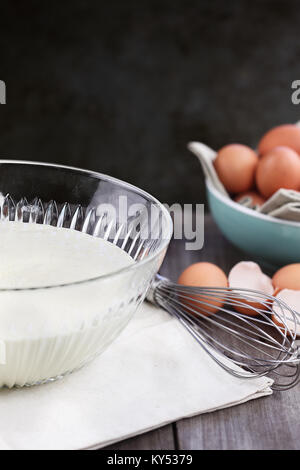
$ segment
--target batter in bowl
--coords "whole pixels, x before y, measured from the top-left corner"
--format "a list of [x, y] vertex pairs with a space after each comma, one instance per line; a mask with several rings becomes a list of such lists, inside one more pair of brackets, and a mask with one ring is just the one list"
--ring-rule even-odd
[[[125, 252], [110, 242], [73, 230], [31, 223], [9, 222], [1, 222], [0, 227], [0, 386], [20, 386], [40, 383], [65, 374], [81, 366], [100, 352], [109, 344], [129, 320], [136, 307], [132, 292], [133, 283], [137, 282], [130, 270], [105, 278], [98, 277], [115, 272], [134, 264], [133, 259]], [[138, 288], [135, 295], [141, 295]], [[142, 286], [143, 274], [140, 280]]]

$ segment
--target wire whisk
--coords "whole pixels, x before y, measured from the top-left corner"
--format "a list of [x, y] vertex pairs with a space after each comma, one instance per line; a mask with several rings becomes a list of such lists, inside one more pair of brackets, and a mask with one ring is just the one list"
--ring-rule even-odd
[[[148, 293], [147, 299], [156, 305], [161, 307], [178, 319], [210, 357], [231, 375], [242, 378], [251, 378], [270, 375], [274, 381], [272, 388], [276, 390], [283, 390], [291, 388], [298, 383], [300, 374], [300, 351], [296, 343], [296, 330], [298, 322], [298, 314], [286, 304], [277, 298], [258, 291], [239, 288], [192, 287], [176, 284], [157, 274]], [[239, 313], [240, 309], [247, 309], [247, 313]], [[211, 310], [216, 310], [216, 304], [219, 310], [213, 314]]]

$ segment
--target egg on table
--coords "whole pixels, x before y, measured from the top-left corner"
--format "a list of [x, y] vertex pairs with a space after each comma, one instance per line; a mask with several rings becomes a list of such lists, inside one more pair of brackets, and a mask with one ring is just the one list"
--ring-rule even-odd
[[286, 289], [299, 290], [300, 292], [300, 263], [294, 263], [285, 266], [278, 270], [273, 276], [272, 280], [274, 287], [278, 290]]
[[[178, 279], [178, 283], [185, 286], [204, 287], [215, 287], [226, 288], [228, 285], [227, 277], [220, 267], [208, 262], [199, 262], [194, 264], [193, 264], [184, 270]], [[215, 313], [218, 309], [222, 307], [224, 302], [218, 298], [204, 296], [198, 295], [191, 295], [191, 299], [182, 299], [190, 313], [200, 313], [204, 315], [209, 315]], [[209, 306], [205, 305], [206, 302], [210, 304]]]

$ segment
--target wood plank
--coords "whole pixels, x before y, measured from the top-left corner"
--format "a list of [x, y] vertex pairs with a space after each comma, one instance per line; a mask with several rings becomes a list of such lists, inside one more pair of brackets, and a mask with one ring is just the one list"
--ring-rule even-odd
[[172, 425], [168, 425], [153, 431], [145, 433], [136, 437], [114, 444], [106, 448], [108, 450], [173, 450], [175, 449], [173, 429]]
[[177, 423], [178, 440], [180, 449], [233, 450], [300, 450], [300, 422], [298, 414], [298, 409], [300, 401], [300, 387], [284, 392], [274, 392], [273, 396], [261, 398], [241, 405], [192, 418], [183, 420]]

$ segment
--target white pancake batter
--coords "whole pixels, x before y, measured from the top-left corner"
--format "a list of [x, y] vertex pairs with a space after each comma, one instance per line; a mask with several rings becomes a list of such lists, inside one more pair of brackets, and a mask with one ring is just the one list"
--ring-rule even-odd
[[[130, 319], [136, 305], [133, 299], [136, 290], [133, 285], [135, 280], [132, 270], [108, 278], [60, 287], [44, 288], [88, 279], [117, 271], [134, 263], [129, 255], [111, 243], [77, 231], [44, 225], [13, 222], [1, 222], [0, 227], [0, 289], [26, 289], [17, 291], [0, 291], [0, 387], [5, 385], [9, 387], [40, 382], [68, 372], [82, 365], [106, 347]], [[33, 287], [43, 287], [39, 289], [25, 290]]]

